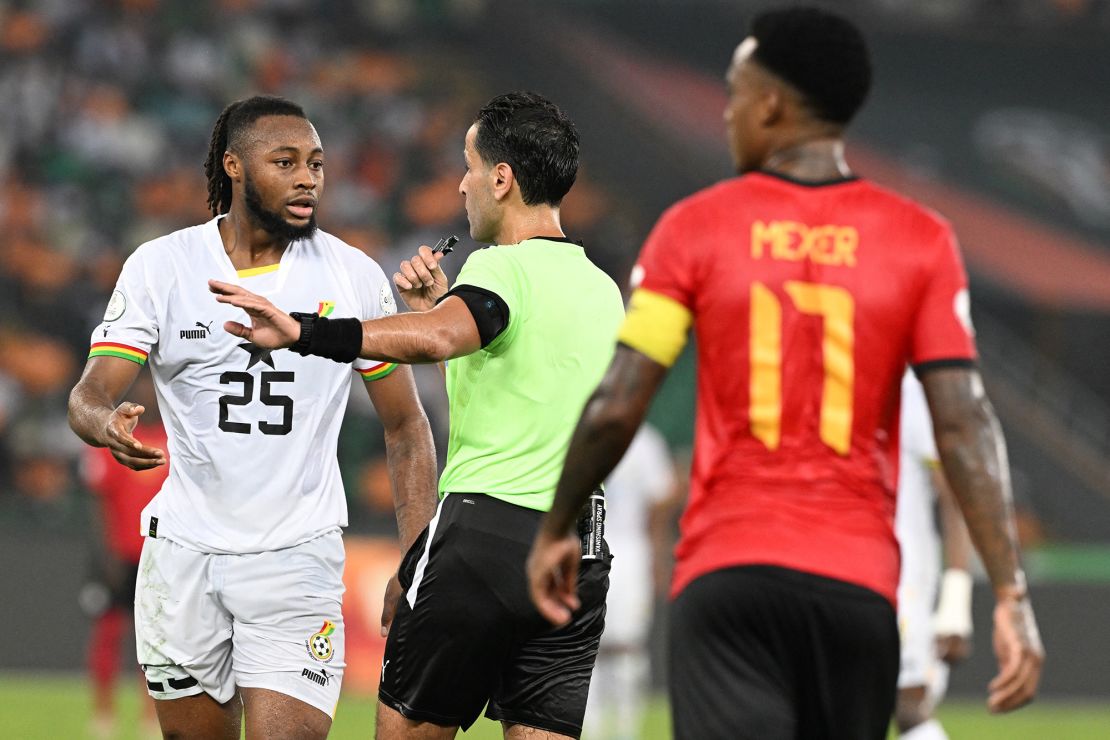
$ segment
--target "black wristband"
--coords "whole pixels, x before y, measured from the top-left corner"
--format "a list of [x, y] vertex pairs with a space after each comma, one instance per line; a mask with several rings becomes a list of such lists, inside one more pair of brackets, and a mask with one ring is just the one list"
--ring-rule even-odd
[[358, 318], [330, 319], [320, 317], [316, 314], [304, 314], [295, 312], [290, 315], [301, 323], [301, 334], [299, 340], [289, 348], [298, 354], [320, 356], [341, 363], [350, 363], [359, 357], [362, 345], [362, 323]]
[[289, 349], [301, 355], [307, 355], [310, 344], [311, 337], [314, 332], [314, 323], [319, 317], [317, 313], [309, 313], [291, 312], [289, 315], [300, 323], [300, 335], [298, 339]]

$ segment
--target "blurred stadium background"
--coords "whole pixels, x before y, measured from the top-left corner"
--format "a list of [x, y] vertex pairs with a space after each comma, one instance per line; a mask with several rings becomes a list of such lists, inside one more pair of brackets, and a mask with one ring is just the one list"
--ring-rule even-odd
[[[66, 400], [124, 258], [142, 241], [207, 219], [203, 164], [212, 124], [226, 102], [258, 92], [283, 94], [304, 105], [325, 143], [328, 177], [320, 225], [377, 258], [389, 274], [417, 246], [452, 232], [464, 236], [455, 269], [472, 248], [457, 186], [462, 173], [462, 136], [479, 106], [495, 93], [527, 87], [553, 98], [577, 121], [582, 137], [582, 173], [563, 210], [566, 233], [584, 241], [594, 260], [622, 284], [646, 231], [668, 203], [730, 173], [723, 137], [724, 68], [753, 11], [772, 3], [713, 0], [331, 0], [0, 0], [0, 486], [0, 737], [80, 737], [91, 711], [83, 676], [88, 623], [78, 599], [100, 547], [95, 502], [81, 480], [83, 446], [66, 425]], [[970, 269], [984, 375], [1007, 434], [1028, 569], [1048, 655], [1039, 705], [1011, 718], [991, 720], [980, 706], [991, 671], [989, 594], [981, 582], [976, 591], [977, 650], [953, 675], [948, 721], [953, 737], [1110, 737], [1110, 393], [1110, 4], [1104, 0], [855, 0], [834, 5], [862, 23], [874, 47], [877, 84], [850, 137], [849, 158], [859, 173], [918, 198], [954, 221]], [[394, 523], [378, 425], [362, 391], [356, 388], [339, 451], [350, 503], [347, 621], [351, 665], [335, 737], [368, 737], [381, 645], [377, 635], [381, 585], [395, 563]], [[672, 373], [651, 417], [679, 454], [691, 444], [693, 367], [688, 355]], [[423, 397], [442, 444], [447, 409], [437, 374], [421, 375]], [[667, 737], [662, 704], [650, 715], [645, 737]], [[137, 692], [127, 685], [123, 711], [137, 717]]]

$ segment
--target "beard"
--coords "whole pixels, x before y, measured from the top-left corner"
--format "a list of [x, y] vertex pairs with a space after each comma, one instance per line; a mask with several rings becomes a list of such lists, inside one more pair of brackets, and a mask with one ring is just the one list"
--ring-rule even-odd
[[290, 223], [278, 212], [267, 210], [263, 204], [261, 197], [250, 176], [245, 174], [244, 181], [245, 205], [250, 218], [258, 226], [279, 240], [293, 241], [310, 238], [317, 230], [316, 214], [314, 209], [308, 223], [303, 226], [296, 226]]

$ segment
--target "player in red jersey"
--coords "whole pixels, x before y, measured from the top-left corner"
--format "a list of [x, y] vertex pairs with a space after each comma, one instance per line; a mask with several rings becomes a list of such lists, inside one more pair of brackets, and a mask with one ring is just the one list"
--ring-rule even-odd
[[[134, 470], [118, 464], [109, 449], [88, 447], [85, 451], [83, 462], [83, 477], [91, 492], [95, 494], [102, 532], [101, 545], [96, 564], [97, 582], [86, 587], [81, 601], [94, 616], [88, 643], [88, 669], [93, 692], [93, 715], [90, 731], [94, 737], [115, 738], [120, 730], [116, 716], [114, 694], [125, 633], [132, 639], [131, 625], [139, 561], [143, 544], [140, 532], [141, 512], [161, 487], [167, 476], [167, 466], [151, 470]], [[132, 434], [158, 449], [166, 449], [166, 432], [159, 418], [153, 386], [148, 375], [143, 373], [133, 389], [134, 400], [147, 409], [147, 416], [140, 420]], [[153, 702], [148, 698], [144, 681], [137, 686], [142, 689], [143, 721], [157, 731]]]
[[1033, 698], [1044, 656], [1018, 559], [1003, 439], [979, 379], [964, 268], [947, 223], [911, 201], [854, 176], [844, 159], [842, 133], [868, 92], [871, 65], [865, 41], [853, 24], [817, 9], [795, 8], [761, 14], [735, 54], [727, 76], [731, 95], [725, 112], [731, 152], [739, 175], [679, 202], [664, 214], [648, 238], [633, 276], [637, 285], [610, 369], [587, 405], [571, 443], [553, 507], [543, 524], [528, 565], [534, 601], [551, 622], [564, 623], [577, 602], [574, 592], [578, 539], [568, 535], [582, 502], [619, 460], [692, 325], [698, 342], [698, 403], [691, 490], [676, 554], [670, 641], [670, 688], [676, 738], [884, 738], [894, 702], [899, 650], [894, 607], [900, 555], [893, 531], [897, 474], [900, 380], [908, 362], [925, 384], [941, 458], [996, 591], [995, 646], [1001, 670], [990, 686], [990, 710], [1012, 710]]

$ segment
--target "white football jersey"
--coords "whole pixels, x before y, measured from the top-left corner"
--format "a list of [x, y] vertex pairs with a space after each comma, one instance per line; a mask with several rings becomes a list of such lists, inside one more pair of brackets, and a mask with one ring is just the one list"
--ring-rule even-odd
[[675, 486], [675, 473], [669, 449], [663, 436], [651, 424], [643, 423], [637, 432], [624, 456], [605, 482], [606, 508], [605, 535], [610, 544], [617, 542], [641, 543], [646, 547], [648, 542], [647, 520], [650, 508], [667, 497]]
[[676, 482], [672, 459], [665, 440], [655, 428], [646, 423], [641, 426], [621, 461], [605, 482], [606, 506], [605, 537], [614, 556], [611, 567], [605, 631], [602, 637], [602, 645], [639, 645], [647, 638], [653, 605], [652, 551], [648, 527], [651, 507], [669, 496]]
[[912, 372], [907, 372], [903, 379], [901, 404], [899, 477], [895, 525], [896, 534], [902, 546], [904, 564], [907, 557], [915, 561], [921, 551], [925, 557], [935, 561], [939, 554], [939, 542], [934, 513], [935, 495], [930, 472], [939, 462], [934, 440], [931, 418], [923, 388]]
[[937, 497], [930, 474], [930, 469], [938, 464], [936, 443], [932, 437], [932, 423], [924, 389], [911, 372], [902, 379], [900, 449], [898, 476], [898, 505], [895, 515], [895, 532], [901, 552], [901, 573], [898, 582], [898, 618], [901, 635], [901, 666], [898, 679], [900, 687], [928, 685], [937, 671], [936, 651], [932, 629], [932, 610], [936, 604], [940, 573], [940, 544], [935, 511]]
[[[168, 438], [170, 469], [166, 483], [142, 513], [141, 534], [169, 539], [189, 548], [208, 553], [252, 553], [289, 547], [347, 524], [346, 502], [336, 456], [337, 441], [349, 394], [353, 367], [318, 357], [303, 357], [288, 350], [266, 351], [223, 330], [224, 321], [251, 322], [243, 310], [217, 302], [206, 282], [212, 278], [240, 285], [265, 297], [285, 311], [315, 312], [331, 317], [375, 318], [395, 312], [392, 290], [381, 268], [362, 252], [323, 232], [289, 245], [278, 264], [236, 272], [225, 251], [215, 219], [143, 244], [127, 259], [102, 323], [93, 332], [90, 356], [115, 356], [150, 365]], [[368, 381], [387, 376], [396, 365], [359, 359], [353, 368]]]
[[935, 513], [936, 494], [930, 470], [940, 463], [935, 445], [931, 418], [923, 388], [911, 371], [903, 377], [900, 434], [900, 465], [895, 527], [902, 555], [900, 580], [897, 594], [901, 647], [898, 687], [927, 686], [934, 701], [939, 701], [947, 681], [947, 665], [937, 657], [932, 619], [941, 573], [941, 544]]

